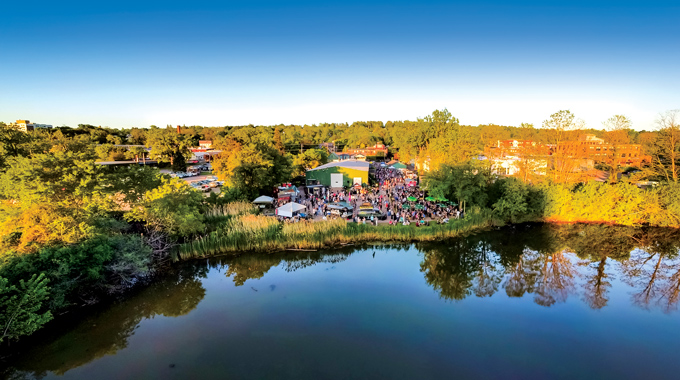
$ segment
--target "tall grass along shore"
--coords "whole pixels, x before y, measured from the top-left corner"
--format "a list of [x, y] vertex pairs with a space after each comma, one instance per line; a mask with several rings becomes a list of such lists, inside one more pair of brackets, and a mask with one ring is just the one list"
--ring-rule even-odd
[[472, 231], [502, 224], [486, 209], [466, 215], [465, 219], [453, 220], [447, 224], [425, 226], [381, 225], [377, 226], [351, 223], [341, 219], [314, 222], [306, 221], [295, 223], [281, 223], [270, 217], [245, 213], [229, 218], [221, 227], [207, 235], [180, 245], [174, 260], [208, 257], [247, 251], [269, 252], [290, 249], [317, 249], [366, 242], [398, 242], [431, 241], [459, 236]]

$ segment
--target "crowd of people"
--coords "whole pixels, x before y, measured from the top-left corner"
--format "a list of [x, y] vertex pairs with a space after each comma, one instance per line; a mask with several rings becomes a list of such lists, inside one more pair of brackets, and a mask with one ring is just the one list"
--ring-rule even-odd
[[[429, 201], [425, 199], [425, 192], [420, 189], [416, 178], [407, 178], [402, 171], [390, 168], [377, 168], [374, 173], [379, 186], [371, 187], [362, 187], [340, 188], [334, 189], [320, 188], [318, 192], [314, 192], [306, 190], [300, 194], [298, 202], [305, 206], [307, 215], [320, 217], [324, 220], [331, 217], [346, 217], [357, 223], [370, 223], [377, 224], [379, 219], [385, 220], [387, 224], [392, 225], [400, 224], [407, 225], [414, 224], [418, 226], [434, 223], [448, 223], [450, 219], [456, 219], [462, 217], [461, 211], [453, 203], [438, 201]], [[351, 215], [343, 214], [340, 209], [328, 206], [332, 204], [346, 204], [351, 207], [346, 208]], [[379, 213], [371, 212], [366, 214], [360, 211], [368, 209], [378, 210]]]

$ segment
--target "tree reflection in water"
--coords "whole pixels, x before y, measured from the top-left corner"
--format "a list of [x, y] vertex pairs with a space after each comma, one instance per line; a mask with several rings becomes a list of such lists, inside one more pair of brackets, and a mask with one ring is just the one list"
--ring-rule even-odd
[[623, 262], [622, 267], [626, 282], [636, 289], [632, 296], [633, 303], [648, 310], [651, 306], [657, 306], [666, 312], [677, 310], [680, 286], [680, 260], [678, 256], [677, 238], [669, 236], [668, 239], [659, 240], [656, 236], [642, 235], [639, 239], [640, 247], [632, 251], [630, 259]]
[[[81, 321], [64, 334], [53, 336], [38, 335], [31, 338], [37, 342], [13, 361], [14, 366], [4, 373], [0, 371], [0, 377], [25, 378], [37, 378], [44, 377], [48, 371], [60, 375], [71, 369], [79, 367], [101, 357], [114, 354], [127, 346], [128, 338], [133, 335], [142, 320], [157, 316], [176, 317], [184, 315], [195, 309], [206, 294], [200, 279], [206, 277], [208, 267], [202, 264], [190, 263], [180, 267], [172, 274], [155, 282], [132, 297], [104, 308], [104, 312], [95, 313]], [[48, 325], [48, 329], [58, 329], [58, 326]]]
[[[260, 279], [272, 268], [281, 265], [286, 272], [293, 272], [297, 270], [323, 263], [329, 263], [333, 264], [345, 261], [354, 250], [354, 248], [346, 248], [324, 253], [320, 252], [293, 251], [283, 252], [278, 252], [274, 254], [246, 254], [241, 256], [231, 257], [220, 257], [211, 259], [209, 266], [222, 269], [226, 267], [225, 277], [229, 278], [233, 277], [234, 286], [240, 286], [244, 285], [245, 281], [252, 279]], [[383, 250], [387, 246], [382, 246]]]
[[[470, 297], [491, 297], [503, 290], [508, 297], [519, 298], [531, 295], [534, 303], [546, 307], [565, 302], [572, 296], [580, 298], [592, 309], [601, 309], [608, 305], [612, 288], [630, 285], [633, 304], [646, 309], [658, 308], [665, 312], [677, 310], [680, 294], [679, 230], [649, 229], [588, 225], [518, 225], [438, 243], [420, 243], [415, 246], [423, 253], [420, 269], [426, 281], [443, 299], [458, 301]], [[356, 249], [349, 247], [328, 252], [279, 252], [271, 254], [246, 254], [239, 257], [227, 257], [185, 263], [178, 267], [176, 272], [123, 301], [104, 307], [105, 311], [87, 317], [76, 325], [61, 329], [57, 321], [48, 326], [54, 333], [42, 332], [30, 340], [25, 351], [12, 357], [13, 367], [9, 372], [0, 372], [0, 377], [42, 377], [50, 371], [58, 375], [126, 347], [129, 338], [139, 326], [140, 321], [160, 315], [170, 317], [184, 316], [196, 307], [206, 294], [201, 281], [210, 268], [225, 269], [224, 273], [239, 287], [248, 280], [262, 278], [273, 266], [291, 272], [323, 263], [336, 264], [346, 260]], [[380, 245], [375, 250], [400, 250], [410, 247], [406, 245]]]
[[601, 309], [608, 304], [614, 273], [620, 273], [622, 281], [633, 287], [633, 304], [646, 308], [657, 306], [668, 312], [676, 309], [680, 298], [680, 260], [678, 256], [679, 231], [667, 229], [645, 229], [592, 225], [524, 225], [504, 229], [504, 233], [492, 231], [457, 239], [445, 246], [438, 244], [422, 244], [418, 246], [424, 253], [421, 269], [427, 282], [444, 299], [461, 300], [473, 294], [478, 297], [486, 297], [497, 293], [499, 283], [509, 297], [523, 297], [527, 294], [533, 294], [534, 303], [546, 307], [566, 301], [569, 295], [581, 293], [581, 297], [592, 309]]

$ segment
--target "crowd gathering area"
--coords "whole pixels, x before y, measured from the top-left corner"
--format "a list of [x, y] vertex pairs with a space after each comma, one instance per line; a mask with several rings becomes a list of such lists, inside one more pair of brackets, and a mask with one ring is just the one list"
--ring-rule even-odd
[[278, 198], [259, 197], [256, 201], [267, 215], [272, 215], [282, 221], [294, 223], [303, 220], [322, 221], [337, 218], [343, 218], [350, 222], [365, 224], [406, 225], [424, 226], [432, 224], [446, 224], [452, 219], [462, 218], [463, 213], [455, 202], [444, 198], [429, 196], [426, 191], [420, 188], [417, 176], [412, 172], [389, 167], [377, 167], [374, 172], [375, 184], [369, 186], [356, 184], [350, 187], [333, 187], [318, 186], [297, 188], [288, 183], [279, 188]]

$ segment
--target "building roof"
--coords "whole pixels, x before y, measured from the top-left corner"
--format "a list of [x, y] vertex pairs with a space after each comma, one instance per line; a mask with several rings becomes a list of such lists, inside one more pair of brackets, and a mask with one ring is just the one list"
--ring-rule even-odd
[[268, 204], [273, 202], [274, 200], [274, 198], [268, 196], [264, 196], [264, 195], [257, 198], [253, 201], [253, 203], [260, 204]]
[[308, 170], [309, 171], [313, 171], [331, 168], [334, 167], [341, 167], [353, 169], [357, 170], [368, 171], [370, 165], [367, 161], [349, 160], [344, 161], [333, 162]]

